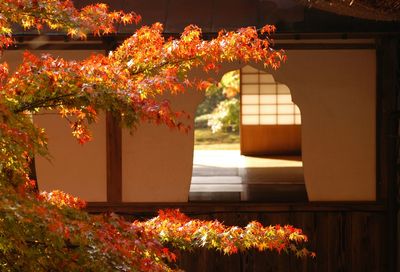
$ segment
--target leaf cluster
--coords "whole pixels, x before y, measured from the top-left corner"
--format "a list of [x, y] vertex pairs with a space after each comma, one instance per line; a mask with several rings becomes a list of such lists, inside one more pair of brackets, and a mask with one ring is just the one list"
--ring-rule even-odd
[[82, 201], [65, 193], [59, 192], [37, 194], [30, 190], [29, 184], [16, 190], [10, 188], [0, 191], [0, 266], [2, 271], [178, 271], [175, 266], [176, 256], [173, 249], [188, 250], [201, 247], [217, 250], [229, 255], [253, 248], [263, 251], [268, 250], [290, 252], [302, 257], [313, 254], [302, 246], [308, 240], [301, 230], [290, 226], [263, 226], [257, 222], [251, 222], [245, 228], [228, 227], [217, 221], [209, 221], [190, 219], [177, 210], [160, 211], [157, 217], [144, 221], [129, 222], [115, 214], [90, 215], [79, 209], [84, 206]]

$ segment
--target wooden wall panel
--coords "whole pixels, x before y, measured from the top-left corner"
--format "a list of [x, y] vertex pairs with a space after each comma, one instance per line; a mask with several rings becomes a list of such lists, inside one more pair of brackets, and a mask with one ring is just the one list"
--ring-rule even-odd
[[126, 203], [116, 206], [109, 204], [89, 203], [88, 210], [92, 212], [110, 210], [116, 211], [135, 219], [141, 219], [154, 216], [158, 208], [179, 208], [185, 213], [193, 218], [208, 219], [217, 219], [227, 225], [236, 225], [243, 226], [255, 219], [265, 225], [276, 224], [290, 224], [303, 229], [309, 238], [308, 248], [316, 252], [317, 258], [298, 259], [294, 256], [272, 252], [262, 252], [252, 251], [244, 252], [231, 256], [225, 256], [221, 253], [202, 249], [191, 252], [179, 252], [178, 266], [188, 272], [319, 272], [382, 272], [391, 271], [388, 265], [390, 244], [396, 243], [386, 224], [387, 216], [387, 206], [380, 204], [364, 202], [353, 203], [298, 203], [294, 204], [262, 203], [165, 203], [152, 203], [130, 204]]
[[[310, 239], [309, 248], [315, 251], [318, 256], [314, 259], [301, 259], [284, 254], [280, 255], [274, 252], [263, 252], [251, 251], [238, 254], [230, 257], [208, 250], [197, 250], [192, 253], [181, 253], [179, 266], [186, 271], [211, 272], [223, 271], [238, 272], [259, 272], [274, 272], [278, 271], [285, 272], [321, 272], [339, 271], [348, 272], [374, 272], [387, 271], [387, 264], [384, 259], [387, 252], [387, 237], [384, 230], [384, 224], [385, 217], [382, 213], [368, 212], [349, 212], [340, 211], [336, 212], [316, 212], [258, 213], [246, 214], [247, 220], [257, 219], [265, 224], [292, 224], [303, 229]], [[232, 223], [234, 217], [240, 216], [240, 214], [230, 214]], [[243, 222], [239, 218], [238, 223]]]
[[241, 154], [246, 155], [276, 155], [299, 154], [301, 153], [301, 125], [262, 125], [258, 126], [248, 125], [242, 125], [240, 130], [241, 148]]

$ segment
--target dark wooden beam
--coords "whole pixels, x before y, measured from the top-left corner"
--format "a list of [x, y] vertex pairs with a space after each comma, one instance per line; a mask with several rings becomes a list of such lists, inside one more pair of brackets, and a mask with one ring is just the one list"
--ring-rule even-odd
[[[345, 49], [373, 49], [375, 48], [374, 44], [364, 43], [315, 43], [310, 42], [306, 43], [279, 43], [273, 46], [274, 49], [297, 50], [327, 50], [338, 49], [336, 50]], [[11, 50], [70, 50], [90, 50], [95, 51], [102, 50], [106, 49], [104, 44], [100, 43], [72, 43], [68, 42], [62, 43], [56, 43], [49, 41], [47, 43], [38, 45], [31, 43], [21, 43], [9, 48]]]
[[281, 42], [283, 43], [278, 43], [275, 45], [273, 45], [273, 48], [279, 50], [277, 49], [290, 50], [346, 50], [357, 49], [355, 50], [364, 49], [375, 49], [375, 44], [371, 43], [342, 43], [338, 42], [334, 43], [334, 42], [330, 43], [310, 42], [304, 43], [298, 42], [300, 43], [287, 43]]
[[[356, 42], [359, 39], [371, 39], [390, 36], [395, 37], [397, 33], [374, 33], [369, 33], [277, 33], [272, 36], [276, 43], [273, 47], [277, 49], [301, 49], [305, 50], [324, 49], [370, 49], [375, 47], [373, 43]], [[107, 52], [123, 42], [126, 38], [130, 37], [133, 33], [119, 33], [114, 35], [99, 37], [89, 35], [87, 40], [74, 40], [61, 33], [52, 33], [46, 36], [42, 43], [40, 43], [40, 37], [44, 37], [37, 34], [30, 33], [28, 34], [15, 34], [16, 44], [8, 48], [8, 50], [104, 50]], [[203, 33], [203, 38], [208, 40], [216, 37], [218, 33]], [[181, 33], [163, 33], [166, 38], [170, 37], [179, 38]], [[354, 43], [346, 42], [338, 42], [339, 39], [345, 41], [349, 39], [355, 40]], [[299, 43], [288, 42], [285, 40], [297, 40]], [[321, 43], [314, 40], [325, 40], [329, 42]]]
[[111, 211], [123, 214], [129, 214], [131, 215], [145, 213], [155, 213], [161, 209], [179, 209], [188, 214], [201, 214], [224, 213], [268, 212], [338, 212], [342, 211], [363, 212], [373, 212], [384, 213], [386, 210], [386, 205], [373, 202], [320, 202], [288, 203], [242, 202], [188, 202], [176, 203], [172, 202], [150, 203], [140, 203], [128, 202], [118, 203], [96, 202], [89, 202], [86, 208], [87, 211], [92, 213], [109, 212]]
[[7, 50], [66, 50], [64, 51], [73, 50], [85, 50], [98, 51], [103, 50], [105, 49], [103, 44], [101, 43], [71, 43], [67, 42], [61, 43], [54, 43], [50, 42], [44, 44], [22, 43], [10, 48]]

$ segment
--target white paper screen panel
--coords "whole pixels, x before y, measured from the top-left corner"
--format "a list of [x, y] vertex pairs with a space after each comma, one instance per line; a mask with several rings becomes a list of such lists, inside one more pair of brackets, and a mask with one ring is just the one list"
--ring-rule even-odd
[[296, 125], [300, 125], [301, 123], [301, 116], [299, 115], [295, 115], [295, 123]]
[[289, 94], [290, 96], [290, 90], [286, 85], [282, 84], [277, 84], [277, 87], [278, 91], [277, 89], [278, 94]]
[[275, 83], [273, 76], [270, 74], [260, 74], [259, 79], [260, 81], [258, 82], [263, 83]]
[[277, 115], [277, 124], [280, 125], [287, 125], [294, 124], [294, 115]]
[[252, 115], [257, 114], [258, 116], [259, 112], [259, 108], [261, 108], [257, 105], [243, 105], [242, 108], [242, 114], [245, 115]]
[[[277, 91], [277, 87], [276, 84], [259, 84], [257, 87], [259, 86], [260, 87], [256, 89], [258, 90], [259, 89], [260, 94], [271, 94], [275, 95]], [[242, 86], [245, 87], [245, 86], [246, 85]]]
[[283, 114], [289, 114], [294, 115], [295, 111], [294, 105], [290, 105], [290, 104], [288, 105], [278, 105], [277, 109], [278, 107], [277, 113], [278, 115]]
[[290, 94], [278, 94], [277, 97], [277, 103], [280, 104], [290, 104], [295, 105], [292, 103], [292, 99]]
[[259, 102], [259, 95], [242, 95], [242, 105], [257, 104], [258, 106]]
[[257, 84], [245, 84], [247, 85], [242, 85], [242, 94], [257, 94], [258, 96], [259, 90], [259, 85]]
[[242, 75], [241, 80], [242, 78], [242, 82], [243, 84], [250, 83], [258, 83], [259, 81], [259, 79], [258, 74], [244, 74], [246, 75]]
[[299, 108], [293, 103], [289, 88], [286, 85], [275, 82], [273, 76], [250, 66], [246, 66], [241, 69], [241, 121], [243, 125], [286, 125], [301, 124], [301, 117]]
[[276, 125], [277, 121], [276, 119], [276, 115], [261, 115], [260, 118], [260, 123], [258, 124], [263, 125]]
[[277, 111], [277, 105], [260, 105], [260, 114], [273, 114], [275, 115]]
[[260, 104], [275, 104], [277, 103], [277, 99], [276, 95], [260, 95]]
[[259, 120], [259, 115], [243, 115], [242, 118], [242, 123], [248, 125], [258, 125], [260, 123]]

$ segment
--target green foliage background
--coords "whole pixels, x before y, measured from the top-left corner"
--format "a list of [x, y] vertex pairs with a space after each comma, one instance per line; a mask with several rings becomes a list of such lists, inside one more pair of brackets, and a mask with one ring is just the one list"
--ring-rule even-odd
[[222, 131], [227, 132], [238, 132], [239, 126], [240, 100], [239, 96], [240, 82], [240, 70], [235, 70], [227, 73], [223, 76], [220, 82], [209, 87], [206, 91], [206, 95], [205, 99], [198, 107], [196, 112], [195, 125], [196, 129], [210, 127], [213, 133]]

